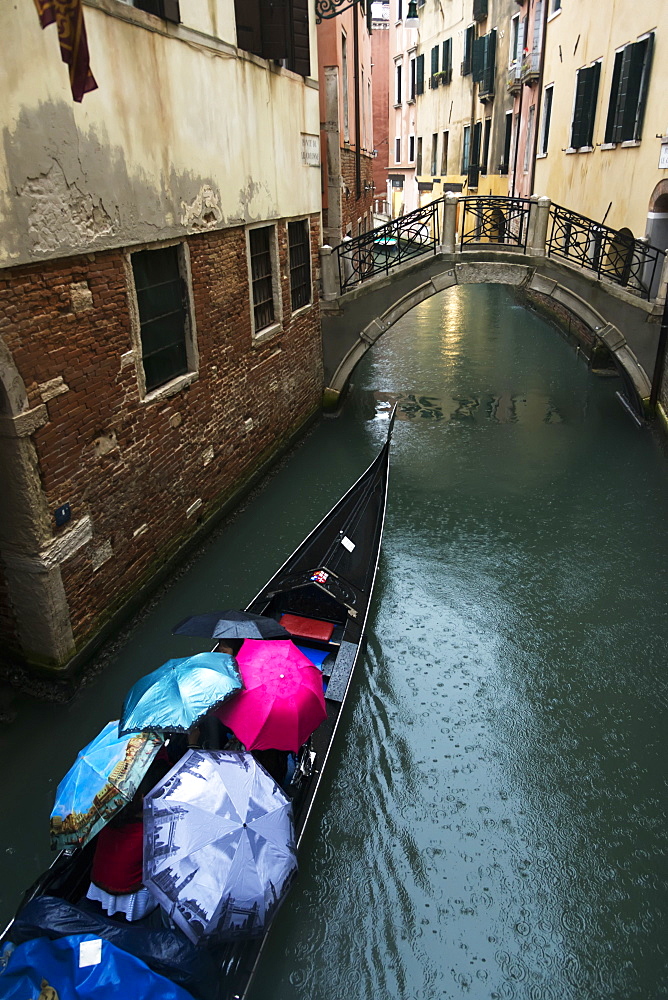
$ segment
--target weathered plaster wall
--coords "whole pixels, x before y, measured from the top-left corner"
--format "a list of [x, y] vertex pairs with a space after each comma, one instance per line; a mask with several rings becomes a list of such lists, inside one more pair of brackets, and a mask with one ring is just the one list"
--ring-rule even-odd
[[[235, 50], [233, 0], [181, 6], [201, 30], [220, 30], [223, 41], [200, 34], [185, 25], [173, 25], [114, 0], [104, 0], [104, 7], [85, 6], [91, 64], [100, 89], [86, 95], [81, 106], [71, 102], [65, 65], [61, 62], [54, 27], [41, 31], [32, 5], [12, 5], [5, 11], [3, 60], [0, 66], [0, 90], [9, 97], [0, 110], [0, 266], [165, 238], [247, 222], [318, 212], [320, 199], [319, 172], [302, 163], [300, 133], [319, 134], [318, 94], [302, 78], [262, 59]], [[39, 74], [28, 71], [29, 66], [40, 66]]]

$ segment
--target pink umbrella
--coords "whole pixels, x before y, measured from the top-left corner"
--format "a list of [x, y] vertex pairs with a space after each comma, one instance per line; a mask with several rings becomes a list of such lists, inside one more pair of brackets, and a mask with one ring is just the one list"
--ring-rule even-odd
[[233, 731], [239, 740], [250, 750], [275, 749], [296, 752], [326, 717], [322, 678], [322, 674], [292, 642], [287, 640], [256, 640], [246, 639], [237, 657], [240, 673], [245, 687], [215, 712], [218, 718]]

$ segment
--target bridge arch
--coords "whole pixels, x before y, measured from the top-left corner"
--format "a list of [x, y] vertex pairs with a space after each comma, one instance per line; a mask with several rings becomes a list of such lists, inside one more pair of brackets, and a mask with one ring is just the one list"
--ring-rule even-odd
[[[568, 273], [574, 269], [549, 259], [488, 252], [484, 254], [461, 254], [429, 258], [389, 277], [374, 278], [333, 302], [323, 304], [323, 336], [327, 385], [324, 402], [328, 410], [336, 407], [355, 367], [370, 347], [401, 318], [421, 302], [439, 292], [464, 284], [499, 283], [535, 291], [559, 304], [587, 327], [597, 341], [607, 348], [625, 385], [627, 399], [637, 417], [643, 414], [651, 387], [646, 371], [619, 328], [609, 317], [626, 319], [640, 308], [641, 321], [646, 327], [652, 308], [648, 303], [640, 302], [622, 289], [604, 286], [580, 272], [574, 277]], [[350, 322], [359, 316], [357, 327]]]

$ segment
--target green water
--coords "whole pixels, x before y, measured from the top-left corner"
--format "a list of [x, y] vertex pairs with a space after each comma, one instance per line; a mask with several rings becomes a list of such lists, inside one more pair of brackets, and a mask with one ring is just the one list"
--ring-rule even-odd
[[385, 436], [387, 404], [398, 397], [386, 534], [370, 621], [368, 651], [359, 665], [320, 799], [305, 839], [299, 879], [276, 919], [252, 1000], [654, 1000], [668, 996], [665, 875], [665, 652], [668, 636], [665, 595], [667, 483], [665, 455], [653, 435], [635, 428], [615, 398], [616, 380], [597, 380], [555, 330], [521, 307], [499, 286], [466, 286], [427, 300], [384, 335], [355, 372], [353, 390], [339, 419], [323, 421], [229, 525], [225, 526], [105, 655], [105, 669], [67, 706], [36, 705], [19, 699], [17, 721], [1, 733], [3, 802], [11, 817], [3, 838], [1, 912], [10, 916], [21, 889], [49, 859], [47, 823], [56, 783], [83, 743], [116, 715], [128, 684], [166, 659], [204, 646], [168, 635], [170, 626], [190, 612], [243, 605], [369, 462]]

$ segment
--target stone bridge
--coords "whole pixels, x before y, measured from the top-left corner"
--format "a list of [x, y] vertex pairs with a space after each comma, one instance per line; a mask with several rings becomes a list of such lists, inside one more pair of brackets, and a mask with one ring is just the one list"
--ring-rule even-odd
[[500, 283], [530, 290], [559, 306], [573, 316], [590, 331], [592, 341], [606, 349], [624, 381], [628, 401], [639, 418], [647, 411], [668, 281], [668, 267], [665, 262], [654, 283], [658, 293], [649, 301], [585, 268], [551, 255], [547, 232], [550, 208], [549, 198], [532, 198], [527, 238], [522, 247], [467, 242], [463, 247], [456, 237], [457, 195], [445, 196], [440, 230], [442, 240], [431, 251], [376, 276], [368, 277], [341, 294], [337, 250], [321, 247], [323, 353], [326, 385], [325, 408], [335, 408], [357, 362], [381, 335], [417, 304], [432, 295], [461, 284]]

